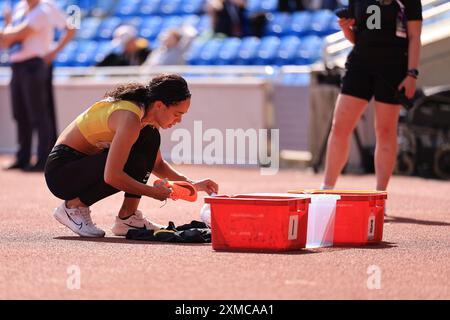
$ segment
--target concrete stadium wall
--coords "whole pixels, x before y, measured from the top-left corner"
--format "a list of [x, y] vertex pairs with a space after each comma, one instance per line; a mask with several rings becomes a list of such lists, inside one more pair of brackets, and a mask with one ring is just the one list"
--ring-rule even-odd
[[446, 30], [448, 34], [450, 27], [450, 21], [431, 27], [425, 35], [425, 40], [426, 42], [421, 49], [420, 70], [420, 75], [418, 81], [418, 86], [429, 87], [435, 86], [450, 85], [450, 36], [439, 36], [442, 32], [442, 30]]
[[[252, 129], [258, 130], [268, 128], [267, 113], [268, 108], [267, 85], [263, 80], [253, 79], [246, 79], [241, 81], [217, 80], [213, 81], [203, 80], [190, 80], [190, 87], [193, 94], [191, 108], [188, 114], [184, 116], [183, 122], [171, 129], [162, 131], [161, 151], [166, 159], [180, 161], [180, 159], [171, 159], [171, 150], [179, 143], [187, 139], [180, 139], [172, 142], [172, 135], [175, 130], [186, 129], [191, 133], [192, 159], [200, 160], [202, 154], [194, 154], [194, 144], [197, 151], [211, 143], [203, 140], [205, 131], [212, 128], [219, 130], [225, 138], [226, 129], [241, 129], [245, 130]], [[93, 79], [78, 79], [55, 81], [55, 96], [57, 107], [57, 118], [58, 128], [60, 132], [75, 118], [95, 101], [101, 99], [106, 91], [119, 84], [130, 80], [100, 81]], [[16, 151], [16, 128], [12, 116], [9, 91], [7, 83], [1, 83], [0, 88], [0, 152], [9, 153]], [[222, 155], [224, 164], [227, 156], [224, 151]], [[241, 159], [241, 162], [249, 163], [248, 154], [245, 160]]]

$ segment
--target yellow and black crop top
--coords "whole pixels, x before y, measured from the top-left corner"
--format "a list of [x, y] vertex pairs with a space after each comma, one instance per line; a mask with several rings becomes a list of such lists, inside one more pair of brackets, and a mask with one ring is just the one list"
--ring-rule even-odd
[[76, 118], [76, 124], [82, 134], [89, 143], [101, 149], [109, 148], [110, 145], [114, 136], [114, 132], [111, 131], [108, 126], [108, 119], [113, 112], [117, 110], [127, 110], [136, 114], [141, 120], [144, 114], [144, 110], [131, 102], [122, 100], [116, 101], [110, 99], [106, 99], [97, 102]]

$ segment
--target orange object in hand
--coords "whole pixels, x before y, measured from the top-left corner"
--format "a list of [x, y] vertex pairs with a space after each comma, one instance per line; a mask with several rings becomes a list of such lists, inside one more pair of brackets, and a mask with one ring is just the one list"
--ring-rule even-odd
[[161, 184], [161, 183], [172, 190], [170, 197], [172, 200], [176, 200], [181, 199], [186, 201], [195, 202], [197, 199], [197, 191], [194, 186], [190, 183], [185, 181], [169, 181], [160, 179], [154, 182], [154, 186]]

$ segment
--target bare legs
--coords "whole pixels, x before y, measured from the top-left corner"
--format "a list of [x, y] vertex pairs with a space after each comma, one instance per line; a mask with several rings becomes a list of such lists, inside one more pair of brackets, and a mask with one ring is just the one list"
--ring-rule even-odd
[[328, 140], [326, 157], [324, 182], [322, 187], [329, 188], [333, 188], [339, 175], [341, 172], [348, 158], [350, 143], [350, 137], [360, 117], [368, 103], [366, 100], [346, 95], [340, 94], [337, 100], [334, 115], [332, 127]]
[[[338, 98], [335, 109], [332, 128], [328, 140], [325, 172], [324, 177], [323, 188], [334, 188], [338, 177], [348, 159], [351, 135], [359, 120], [367, 104], [367, 100], [341, 94]], [[375, 118], [376, 148], [375, 152], [376, 190], [386, 190], [395, 165], [397, 153], [397, 126], [400, 107], [399, 105], [388, 104], [375, 101]]]
[[386, 190], [396, 162], [397, 154], [397, 126], [400, 109], [399, 105], [388, 104], [379, 102], [375, 102], [375, 129], [376, 135], [375, 166], [377, 185], [377, 190]]

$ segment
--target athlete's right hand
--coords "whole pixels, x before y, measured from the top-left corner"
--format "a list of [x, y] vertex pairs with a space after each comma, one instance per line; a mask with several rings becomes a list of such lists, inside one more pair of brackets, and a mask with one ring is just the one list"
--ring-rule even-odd
[[340, 26], [342, 30], [349, 29], [355, 24], [355, 19], [347, 19], [343, 18], [338, 20], [339, 26]]
[[151, 197], [158, 200], [163, 201], [170, 197], [172, 190], [164, 185], [165, 184], [157, 184], [157, 185], [150, 188], [154, 189], [152, 191]]

